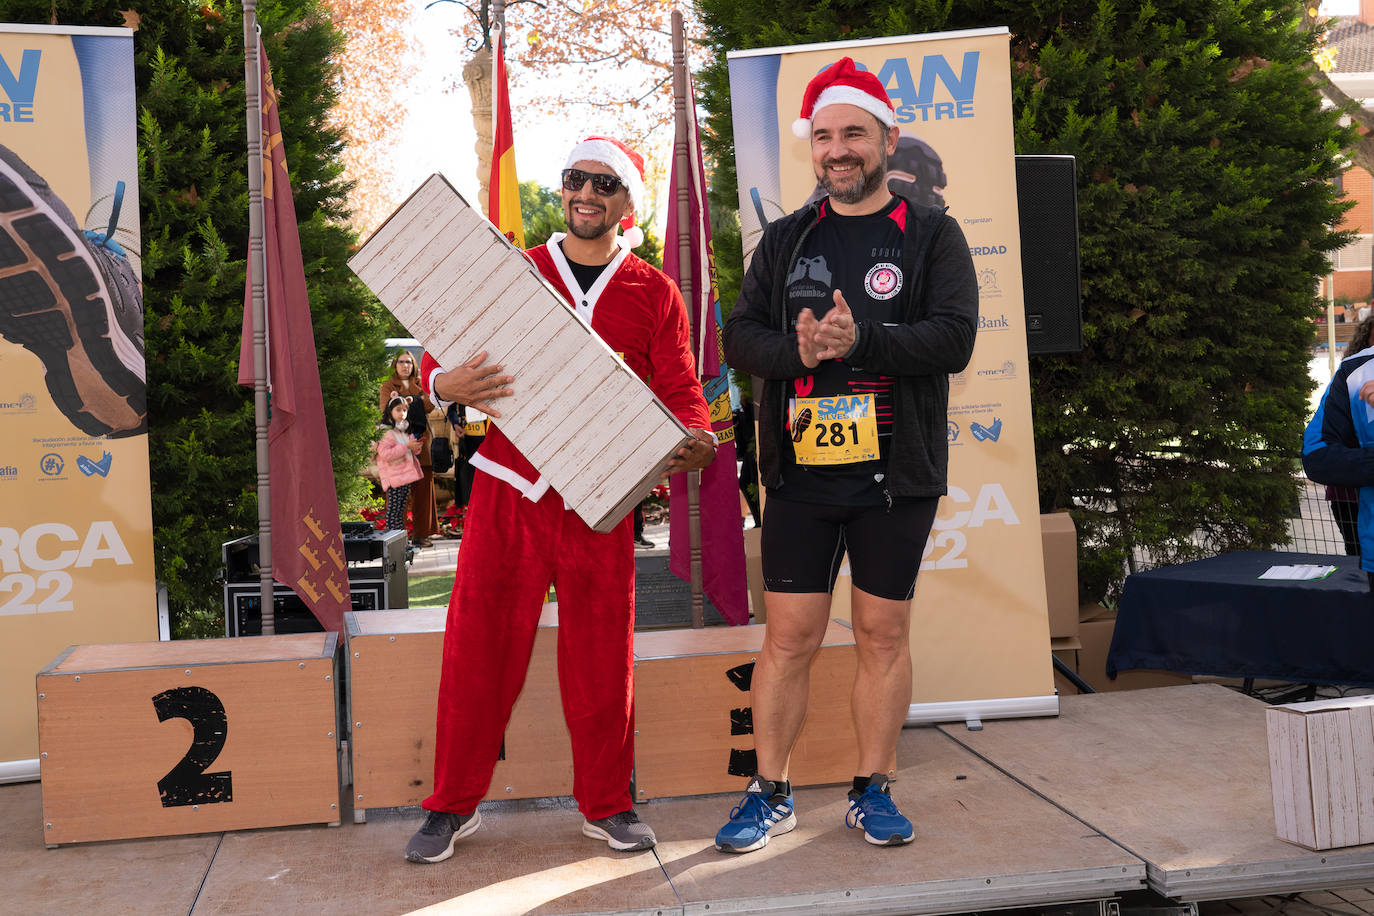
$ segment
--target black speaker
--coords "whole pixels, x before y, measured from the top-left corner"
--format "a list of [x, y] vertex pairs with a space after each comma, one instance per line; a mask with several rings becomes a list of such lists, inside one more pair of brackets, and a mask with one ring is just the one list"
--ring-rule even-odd
[[1083, 348], [1075, 163], [1074, 156], [1044, 155], [1016, 155], [1015, 163], [1028, 352], [1032, 356], [1079, 352]]

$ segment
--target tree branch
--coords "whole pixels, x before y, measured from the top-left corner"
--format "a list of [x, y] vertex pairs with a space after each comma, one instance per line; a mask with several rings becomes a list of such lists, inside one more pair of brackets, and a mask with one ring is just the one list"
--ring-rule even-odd
[[1359, 141], [1349, 152], [1353, 163], [1374, 174], [1374, 111], [1367, 110], [1342, 90], [1330, 79], [1329, 75], [1314, 66], [1309, 78], [1321, 94], [1359, 125], [1361, 137]]

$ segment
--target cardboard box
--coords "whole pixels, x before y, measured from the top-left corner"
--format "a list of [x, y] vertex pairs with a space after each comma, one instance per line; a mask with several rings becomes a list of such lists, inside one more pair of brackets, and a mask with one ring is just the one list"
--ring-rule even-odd
[[339, 821], [340, 788], [335, 683], [336, 632], [70, 647], [36, 676], [44, 835], [47, 845], [139, 837], [164, 836]]
[[1078, 613], [1077, 545], [1075, 528], [1068, 511], [1040, 515], [1046, 594], [1051, 638], [1071, 637], [1077, 635]]
[[[635, 634], [636, 726], [636, 796], [639, 801], [662, 797], [742, 791], [747, 777], [755, 770], [750, 687], [754, 663], [762, 646], [764, 625], [643, 632]], [[789, 777], [795, 787], [850, 781], [858, 755], [849, 707], [857, 661], [852, 630], [832, 619], [812, 666], [807, 718], [791, 757]]]
[[1374, 697], [1364, 696], [1273, 706], [1265, 710], [1276, 832], [1280, 839], [1315, 850], [1374, 843]]
[[[1053, 657], [1072, 671], [1077, 675], [1078, 652], [1082, 647], [1081, 641], [1076, 637], [1051, 638], [1050, 646]], [[1076, 685], [1061, 673], [1057, 665], [1055, 666], [1054, 677], [1054, 685], [1057, 696], [1076, 695], [1080, 692]]]
[[[437, 701], [447, 609], [440, 607], [346, 613], [348, 690], [355, 822], [364, 822], [367, 808], [419, 805], [432, 792]], [[524, 798], [569, 795], [572, 790], [572, 760], [570, 740], [562, 709], [557, 674], [557, 604], [547, 604], [541, 617], [524, 687], [512, 711], [505, 738], [505, 758], [497, 763], [487, 799]]]
[[1108, 612], [1110, 616], [1096, 618], [1080, 623], [1078, 637], [1083, 646], [1078, 652], [1076, 671], [1081, 677], [1099, 692], [1104, 692], [1192, 684], [1191, 676], [1167, 671], [1142, 669], [1119, 672], [1115, 680], [1109, 679], [1106, 673], [1106, 662], [1116, 621], [1116, 614]]

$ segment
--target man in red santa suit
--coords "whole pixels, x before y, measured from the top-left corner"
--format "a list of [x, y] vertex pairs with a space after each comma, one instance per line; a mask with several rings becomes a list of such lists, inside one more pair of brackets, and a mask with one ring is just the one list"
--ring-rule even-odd
[[[652, 829], [635, 814], [629, 785], [633, 763], [633, 681], [634, 571], [631, 517], [605, 535], [592, 531], [499, 430], [499, 398], [508, 395], [513, 379], [479, 355], [447, 373], [426, 354], [421, 377], [438, 402], [469, 403], [497, 419], [471, 463], [477, 472], [467, 512], [448, 613], [439, 696], [433, 794], [423, 802], [427, 818], [408, 844], [405, 855], [410, 862], [435, 863], [451, 857], [456, 841], [474, 832], [481, 822], [477, 806], [488, 790], [510, 714], [524, 682], [543, 601], [552, 583], [558, 595], [558, 659], [562, 702], [575, 760], [573, 794], [584, 817], [582, 832], [619, 850], [645, 850], [656, 844]], [[715, 457], [715, 443], [692, 352], [686, 307], [673, 281], [629, 251], [644, 237], [633, 221], [644, 202], [642, 158], [620, 142], [593, 136], [572, 149], [562, 175], [562, 203], [568, 229], [527, 253], [540, 272], [691, 432], [693, 439], [668, 462], [666, 473], [703, 468]]]

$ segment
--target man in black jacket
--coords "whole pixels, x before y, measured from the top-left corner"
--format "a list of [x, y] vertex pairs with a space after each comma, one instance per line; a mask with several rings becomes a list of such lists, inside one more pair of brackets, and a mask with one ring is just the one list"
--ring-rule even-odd
[[787, 762], [805, 717], [811, 661], [826, 630], [834, 582], [847, 551], [853, 578], [852, 619], [859, 661], [851, 700], [859, 754], [846, 822], [876, 846], [911, 842], [915, 830], [890, 797], [887, 782], [911, 696], [910, 607], [920, 560], [941, 494], [946, 493], [948, 374], [964, 369], [972, 353], [977, 322], [977, 282], [968, 246], [957, 223], [942, 211], [890, 193], [886, 181], [888, 157], [896, 151], [899, 134], [892, 105], [878, 79], [846, 58], [820, 72], [807, 87], [794, 133], [810, 140], [813, 168], [829, 195], [768, 226], [752, 258], [737, 304], [724, 329], [729, 365], [764, 379], [758, 448], [762, 483], [767, 490], [762, 531], [768, 627], [751, 685], [758, 770], [715, 842], [722, 852], [751, 852], [796, 826]]

